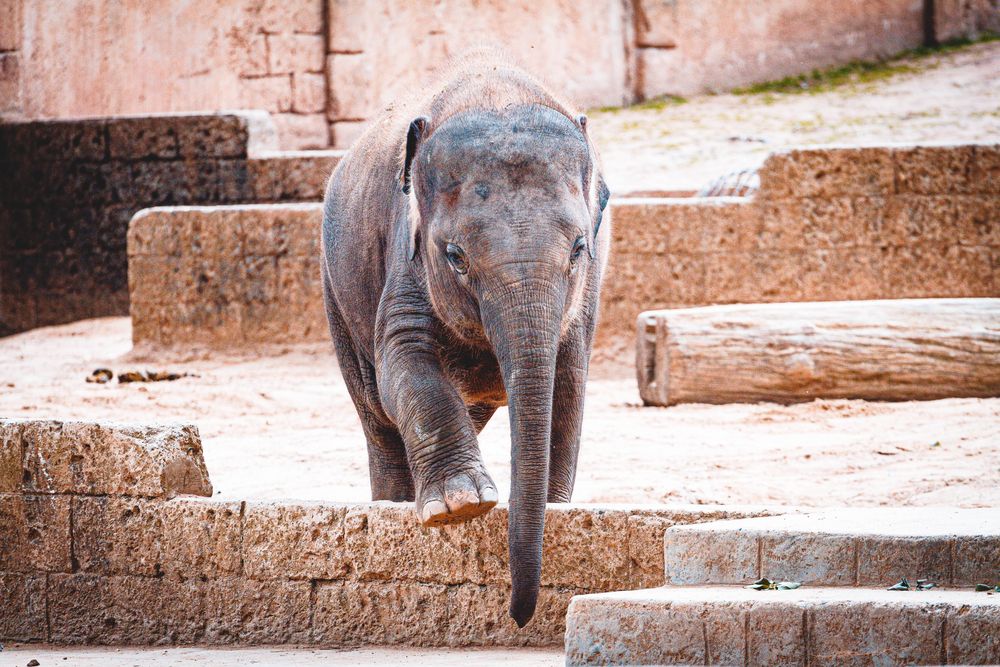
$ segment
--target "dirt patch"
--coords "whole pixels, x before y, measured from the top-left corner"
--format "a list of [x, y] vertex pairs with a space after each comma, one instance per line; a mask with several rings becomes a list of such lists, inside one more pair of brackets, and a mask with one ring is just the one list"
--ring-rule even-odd
[[[735, 504], [997, 506], [1000, 502], [1000, 399], [952, 399], [926, 402], [868, 403], [861, 401], [818, 401], [786, 407], [773, 404], [642, 408], [628, 359], [605, 357], [596, 363], [588, 391], [583, 444], [574, 500], [595, 502]], [[88, 383], [84, 380], [97, 367], [136, 366], [130, 355], [130, 326], [127, 318], [106, 318], [47, 328], [0, 339], [0, 415], [131, 421], [190, 421], [200, 426], [209, 471], [220, 498], [289, 498], [355, 501], [369, 499], [366, 450], [360, 425], [328, 344], [287, 347], [242, 354], [216, 355], [194, 350], [151, 358], [151, 367], [194, 373], [200, 377], [144, 384]], [[506, 410], [500, 410], [482, 434], [480, 448], [504, 499], [508, 493], [510, 445]]]

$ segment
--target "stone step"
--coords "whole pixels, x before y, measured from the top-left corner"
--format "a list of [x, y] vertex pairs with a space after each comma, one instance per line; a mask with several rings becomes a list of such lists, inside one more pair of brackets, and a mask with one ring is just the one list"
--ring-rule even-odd
[[830, 587], [777, 591], [756, 591], [734, 586], [706, 587], [665, 587], [653, 589], [576, 596], [567, 611], [566, 665], [631, 664], [811, 665], [1000, 664], [1000, 596], [966, 590], [895, 592], [878, 589]]
[[930, 579], [940, 585], [967, 586], [1000, 581], [1000, 509], [915, 508], [851, 508], [722, 521], [686, 526], [674, 526], [666, 531], [664, 539], [665, 583], [676, 585], [717, 584], [746, 584], [761, 577], [826, 586], [890, 586], [906, 576], [909, 580]]

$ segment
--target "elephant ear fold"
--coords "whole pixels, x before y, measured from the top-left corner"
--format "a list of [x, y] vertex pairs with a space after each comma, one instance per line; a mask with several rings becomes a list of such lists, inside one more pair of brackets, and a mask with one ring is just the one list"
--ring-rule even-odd
[[[412, 196], [412, 180], [411, 171], [414, 158], [428, 123], [428, 117], [420, 116], [411, 121], [407, 135], [403, 166], [400, 177], [402, 193]], [[419, 212], [416, 208], [415, 197], [411, 196], [409, 203], [410, 208], [409, 215], [409, 225], [408, 256], [411, 260], [415, 257], [417, 246], [417, 234], [419, 223]]]
[[594, 221], [592, 237], [588, 246], [589, 254], [591, 259], [595, 258], [598, 234], [602, 221], [610, 196], [610, 191], [602, 176], [598, 175], [596, 186], [596, 201], [597, 209], [594, 217]]

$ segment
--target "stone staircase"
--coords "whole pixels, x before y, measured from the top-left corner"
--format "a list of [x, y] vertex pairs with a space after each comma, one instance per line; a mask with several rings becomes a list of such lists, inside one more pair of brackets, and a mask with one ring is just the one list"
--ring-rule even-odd
[[[996, 584], [1000, 576], [1000, 509], [875, 508], [822, 511], [671, 527], [664, 535], [665, 586], [651, 589], [576, 596], [567, 612], [566, 655], [568, 665], [613, 664], [829, 665], [1000, 664], [1000, 595], [974, 591], [976, 583]], [[754, 590], [744, 587], [761, 577], [803, 584], [793, 590]], [[905, 577], [912, 587], [906, 591], [886, 590]], [[917, 590], [917, 579], [935, 582], [934, 589]]]

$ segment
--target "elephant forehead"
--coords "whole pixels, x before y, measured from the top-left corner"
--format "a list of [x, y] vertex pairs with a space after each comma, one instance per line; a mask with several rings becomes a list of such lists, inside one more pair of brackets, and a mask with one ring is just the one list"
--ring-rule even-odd
[[589, 170], [589, 149], [580, 128], [566, 116], [552, 109], [538, 105], [522, 105], [501, 112], [489, 111], [468, 111], [450, 118], [431, 135], [419, 165], [421, 177], [434, 191], [445, 193], [470, 185], [477, 189], [479, 197], [488, 198], [495, 187], [504, 188], [551, 183], [582, 182]]

